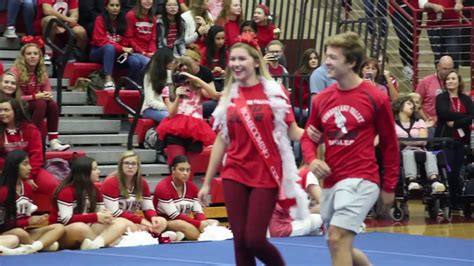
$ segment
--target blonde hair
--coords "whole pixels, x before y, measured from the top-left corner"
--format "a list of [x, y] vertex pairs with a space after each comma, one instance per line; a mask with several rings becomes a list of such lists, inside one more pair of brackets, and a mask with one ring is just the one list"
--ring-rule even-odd
[[[240, 42], [235, 44], [230, 48], [229, 53], [234, 49], [241, 48], [245, 49], [254, 60], [256, 62], [258, 62], [258, 68], [256, 68], [256, 74], [264, 79], [269, 80], [273, 80], [268, 70], [266, 61], [264, 60], [260, 49], [256, 49], [256, 48], [245, 43]], [[230, 68], [227, 65], [225, 75], [225, 84], [223, 92], [223, 99], [227, 99], [230, 94], [230, 90], [234, 81], [233, 74]]]
[[133, 186], [134, 186], [133, 191], [136, 196], [137, 200], [141, 200], [143, 196], [143, 192], [141, 172], [141, 162], [138, 154], [133, 151], [127, 151], [122, 153], [121, 157], [119, 161], [117, 170], [116, 175], [119, 181], [120, 195], [125, 198], [129, 198], [129, 193], [126, 184], [126, 176], [123, 170], [124, 160], [131, 157], [137, 157], [137, 171], [132, 180]]
[[325, 51], [329, 47], [341, 48], [342, 52], [345, 57], [347, 63], [355, 63], [353, 68], [352, 68], [355, 73], [358, 73], [365, 58], [365, 46], [363, 42], [355, 32], [346, 32], [344, 33], [335, 35], [328, 38], [325, 43]]
[[202, 6], [204, 2], [204, 0], [192, 0], [190, 4], [190, 6], [189, 10], [190, 10], [194, 20], [196, 16], [200, 16], [205, 20], [207, 24], [212, 25], [214, 24], [214, 22], [211, 18], [210, 13], [206, 10], [208, 9], [203, 9]]
[[17, 83], [16, 85], [16, 89], [14, 93], [14, 98], [18, 100], [20, 102], [22, 102], [21, 98], [22, 94], [21, 90], [19, 89], [18, 82], [14, 73], [13, 73], [8, 70], [7, 69], [0, 77], [0, 94], [6, 97], [13, 97], [10, 95], [6, 95], [3, 91], [1, 87], [2, 82], [5, 76], [8, 75], [13, 77]]
[[43, 54], [41, 48], [37, 44], [33, 43], [27, 43], [20, 49], [20, 55], [16, 59], [14, 64], [18, 70], [19, 74], [17, 81], [22, 84], [28, 83], [30, 78], [27, 67], [25, 55], [26, 49], [30, 47], [36, 47], [39, 52], [39, 61], [34, 71], [35, 75], [36, 73], [37, 81], [36, 79], [37, 84], [44, 84], [46, 79], [46, 67], [45, 67]]
[[[223, 7], [220, 14], [219, 13], [218, 19], [221, 19], [225, 21], [226, 23], [229, 19], [230, 14], [230, 10], [232, 3], [233, 0], [224, 0], [222, 5]], [[241, 25], [243, 21], [243, 17], [245, 17], [243, 13], [242, 6], [241, 8], [241, 13], [242, 14], [238, 15], [237, 20], [238, 24]], [[239, 0], [238, 0], [240, 3], [242, 5], [241, 1]]]

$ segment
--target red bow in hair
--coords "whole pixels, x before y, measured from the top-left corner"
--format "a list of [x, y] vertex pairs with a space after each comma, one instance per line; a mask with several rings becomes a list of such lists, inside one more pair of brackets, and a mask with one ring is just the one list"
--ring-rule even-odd
[[39, 46], [40, 49], [44, 48], [44, 42], [41, 36], [36, 36], [26, 35], [28, 36], [23, 36], [21, 39], [21, 43], [24, 44], [33, 43]]
[[260, 50], [259, 43], [258, 45], [258, 40], [255, 34], [251, 32], [245, 32], [247, 33], [242, 33], [242, 34], [236, 37], [236, 42], [239, 42], [247, 44], [255, 48], [255, 49]]

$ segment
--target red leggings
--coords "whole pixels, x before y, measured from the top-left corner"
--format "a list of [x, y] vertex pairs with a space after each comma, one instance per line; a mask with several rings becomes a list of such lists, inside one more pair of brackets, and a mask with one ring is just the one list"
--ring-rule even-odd
[[224, 179], [223, 184], [225, 203], [228, 214], [229, 221], [233, 234], [235, 257], [237, 265], [256, 265], [256, 257], [266, 265], [284, 265], [283, 259], [276, 247], [269, 242], [266, 237], [267, 229], [275, 206], [278, 193], [278, 189], [255, 188], [247, 186], [232, 180]]
[[28, 102], [28, 106], [32, 121], [37, 127], [43, 134], [43, 121], [46, 117], [47, 121], [47, 128], [48, 132], [58, 132], [59, 113], [57, 103], [53, 101], [47, 101], [42, 99], [40, 100], [33, 100]]

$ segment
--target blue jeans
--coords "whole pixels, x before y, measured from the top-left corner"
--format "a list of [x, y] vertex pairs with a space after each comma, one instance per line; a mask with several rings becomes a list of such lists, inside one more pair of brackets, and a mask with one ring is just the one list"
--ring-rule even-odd
[[33, 23], [36, 15], [35, 13], [37, 5], [36, 0], [8, 0], [7, 13], [7, 26], [15, 26], [17, 17], [21, 7], [23, 7], [23, 14], [25, 29], [27, 35], [34, 35]]
[[143, 78], [144, 70], [150, 60], [151, 59], [143, 55], [134, 53], [134, 54], [129, 55], [127, 61], [129, 68], [129, 78], [131, 79], [140, 85], [144, 84], [143, 83]]
[[461, 31], [459, 28], [452, 28], [438, 29], [434, 28], [429, 30], [428, 31], [429, 40], [431, 45], [432, 50], [434, 54], [435, 60], [435, 64], [437, 64], [442, 56], [447, 55], [451, 56], [454, 61], [454, 68], [458, 69], [459, 65], [460, 57], [462, 51], [461, 44], [462, 38], [460, 37]]
[[152, 108], [148, 108], [144, 110], [141, 117], [153, 119], [155, 121], [159, 123], [160, 122], [166, 117], [168, 116], [168, 111], [157, 110]]
[[92, 46], [91, 48], [90, 57], [91, 62], [93, 62], [98, 63], [103, 65], [103, 71], [105, 75], [112, 75], [116, 57], [116, 53], [114, 45], [108, 44], [101, 47]]

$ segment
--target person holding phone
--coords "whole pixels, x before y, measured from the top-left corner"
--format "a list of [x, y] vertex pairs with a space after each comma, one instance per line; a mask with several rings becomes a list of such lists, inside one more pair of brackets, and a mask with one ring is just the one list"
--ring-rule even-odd
[[121, 10], [120, 0], [105, 0], [106, 5], [104, 13], [96, 18], [95, 22], [91, 44], [90, 61], [103, 64], [103, 70], [105, 77], [104, 90], [115, 90], [115, 84], [113, 80], [112, 75], [115, 63], [124, 64], [128, 58], [128, 54], [133, 53], [133, 48], [126, 46], [124, 40], [124, 35], [126, 27], [125, 15]]
[[[391, 101], [395, 100], [399, 96], [389, 92], [397, 91], [392, 82], [386, 82], [386, 84], [389, 88], [383, 85], [378, 82], [381, 78], [382, 73], [377, 59], [373, 58], [367, 58], [363, 63], [360, 69], [359, 74], [360, 77], [371, 82], [375, 87], [389, 96]], [[389, 71], [383, 71], [383, 78], [386, 80], [391, 80], [391, 75]]]
[[280, 84], [284, 84], [286, 88], [289, 88], [288, 79], [289, 73], [285, 67], [278, 62], [283, 56], [284, 46], [281, 42], [277, 40], [273, 40], [267, 45], [266, 49], [266, 53], [263, 59], [268, 62], [267, 67], [268, 65], [268, 70], [271, 76]]

